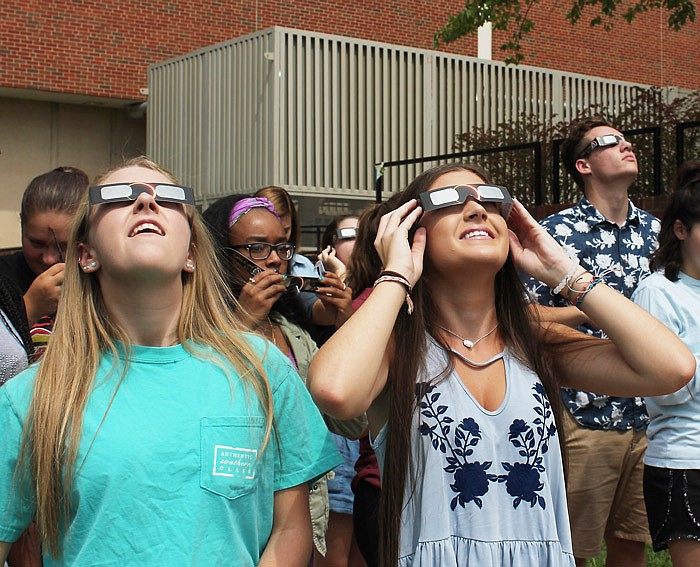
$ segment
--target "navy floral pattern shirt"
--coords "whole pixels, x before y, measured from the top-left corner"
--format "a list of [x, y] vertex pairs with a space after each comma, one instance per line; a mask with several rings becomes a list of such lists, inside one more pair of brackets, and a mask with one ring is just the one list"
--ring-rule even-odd
[[[629, 298], [641, 280], [650, 275], [649, 258], [656, 248], [660, 226], [659, 220], [649, 213], [637, 208], [630, 202], [626, 220], [622, 227], [606, 219], [584, 196], [577, 205], [542, 219], [541, 224], [563, 247], [571, 258], [579, 258], [580, 264], [597, 277], [607, 272], [605, 283]], [[648, 415], [642, 398], [626, 398], [605, 396], [563, 387], [562, 394], [565, 405], [579, 424], [593, 429], [614, 429], [623, 430], [645, 428], [648, 422]], [[534, 301], [546, 306], [569, 306], [568, 302], [561, 296], [554, 296], [549, 288], [541, 282], [530, 278], [525, 280], [526, 287]], [[578, 327], [581, 331], [605, 339], [604, 331], [588, 325]]]
[[497, 364], [503, 364], [506, 385], [503, 399], [497, 408], [485, 408], [479, 403], [454, 369], [449, 370], [449, 353], [428, 337], [425, 365], [416, 378], [416, 411], [410, 423], [387, 424], [372, 441], [380, 467], [385, 468], [388, 433], [392, 427], [411, 428], [412, 469], [406, 481], [401, 519], [398, 567], [422, 567], [469, 565], [574, 567], [560, 442], [550, 401], [538, 376], [506, 348]]

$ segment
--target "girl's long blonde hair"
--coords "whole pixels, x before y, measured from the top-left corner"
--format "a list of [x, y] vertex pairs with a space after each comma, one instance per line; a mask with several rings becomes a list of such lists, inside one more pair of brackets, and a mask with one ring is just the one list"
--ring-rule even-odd
[[[86, 199], [76, 214], [67, 252], [64, 282], [52, 338], [37, 373], [18, 465], [22, 471], [30, 470], [36, 505], [36, 522], [46, 550], [55, 558], [61, 554], [59, 527], [67, 526], [72, 510], [71, 490], [77, 466], [76, 460], [82, 434], [84, 411], [92, 390], [100, 357], [108, 350], [117, 356], [117, 341], [128, 347], [130, 340], [106, 310], [97, 277], [79, 270], [77, 244], [88, 241], [90, 206]], [[230, 295], [220, 273], [211, 239], [194, 206], [185, 206], [191, 229], [191, 252], [196, 268], [193, 273], [182, 272], [183, 292], [178, 329], [178, 341], [194, 356], [208, 359], [226, 369], [227, 363], [234, 369], [259, 400], [266, 416], [265, 446], [273, 428], [273, 411], [271, 391], [260, 358], [243, 335], [243, 328], [232, 315]], [[177, 184], [174, 176], [145, 157], [133, 159], [95, 179], [97, 185], [113, 172], [128, 167], [137, 166], [161, 172]]]

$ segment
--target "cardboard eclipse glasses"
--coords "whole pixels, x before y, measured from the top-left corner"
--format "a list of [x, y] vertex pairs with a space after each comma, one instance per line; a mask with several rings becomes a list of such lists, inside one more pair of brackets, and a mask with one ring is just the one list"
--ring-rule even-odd
[[467, 184], [444, 187], [423, 192], [419, 195], [422, 208], [426, 212], [451, 206], [464, 204], [470, 198], [483, 203], [496, 203], [502, 217], [507, 220], [513, 208], [513, 200], [506, 188], [498, 185], [484, 184]]
[[192, 188], [164, 183], [148, 183], [137, 182], [133, 183], [117, 183], [89, 187], [89, 201], [91, 205], [95, 205], [108, 203], [134, 201], [142, 193], [148, 193], [152, 195], [156, 202], [171, 202], [191, 205], [195, 205], [194, 193]]
[[595, 149], [609, 147], [618, 145], [621, 142], [625, 141], [624, 136], [615, 134], [607, 134], [605, 135], [596, 137], [579, 153], [579, 159], [582, 158], [588, 157]]
[[357, 231], [355, 227], [346, 227], [344, 228], [340, 228], [336, 229], [336, 233], [335, 237], [336, 241], [338, 240], [351, 239], [355, 239]]

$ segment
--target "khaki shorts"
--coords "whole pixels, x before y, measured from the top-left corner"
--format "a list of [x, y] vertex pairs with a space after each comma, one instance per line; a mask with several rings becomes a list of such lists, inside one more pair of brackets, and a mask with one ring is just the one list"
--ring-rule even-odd
[[645, 430], [636, 431], [598, 430], [581, 427], [565, 409], [563, 422], [568, 464], [567, 487], [567, 498], [572, 534], [574, 556], [579, 559], [597, 557], [600, 553], [603, 539], [611, 536], [622, 539], [647, 543], [651, 543], [643, 495], [643, 458], [647, 443]]

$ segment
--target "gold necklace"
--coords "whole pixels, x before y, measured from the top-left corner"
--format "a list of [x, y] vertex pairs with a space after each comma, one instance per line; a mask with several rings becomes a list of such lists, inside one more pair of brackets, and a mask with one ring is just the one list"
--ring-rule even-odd
[[477, 344], [482, 340], [494, 333], [500, 324], [498, 322], [494, 327], [484, 335], [473, 341], [469, 339], [465, 338], [450, 330], [444, 327], [440, 326], [441, 329], [454, 336], [461, 340], [464, 346], [470, 350]]

